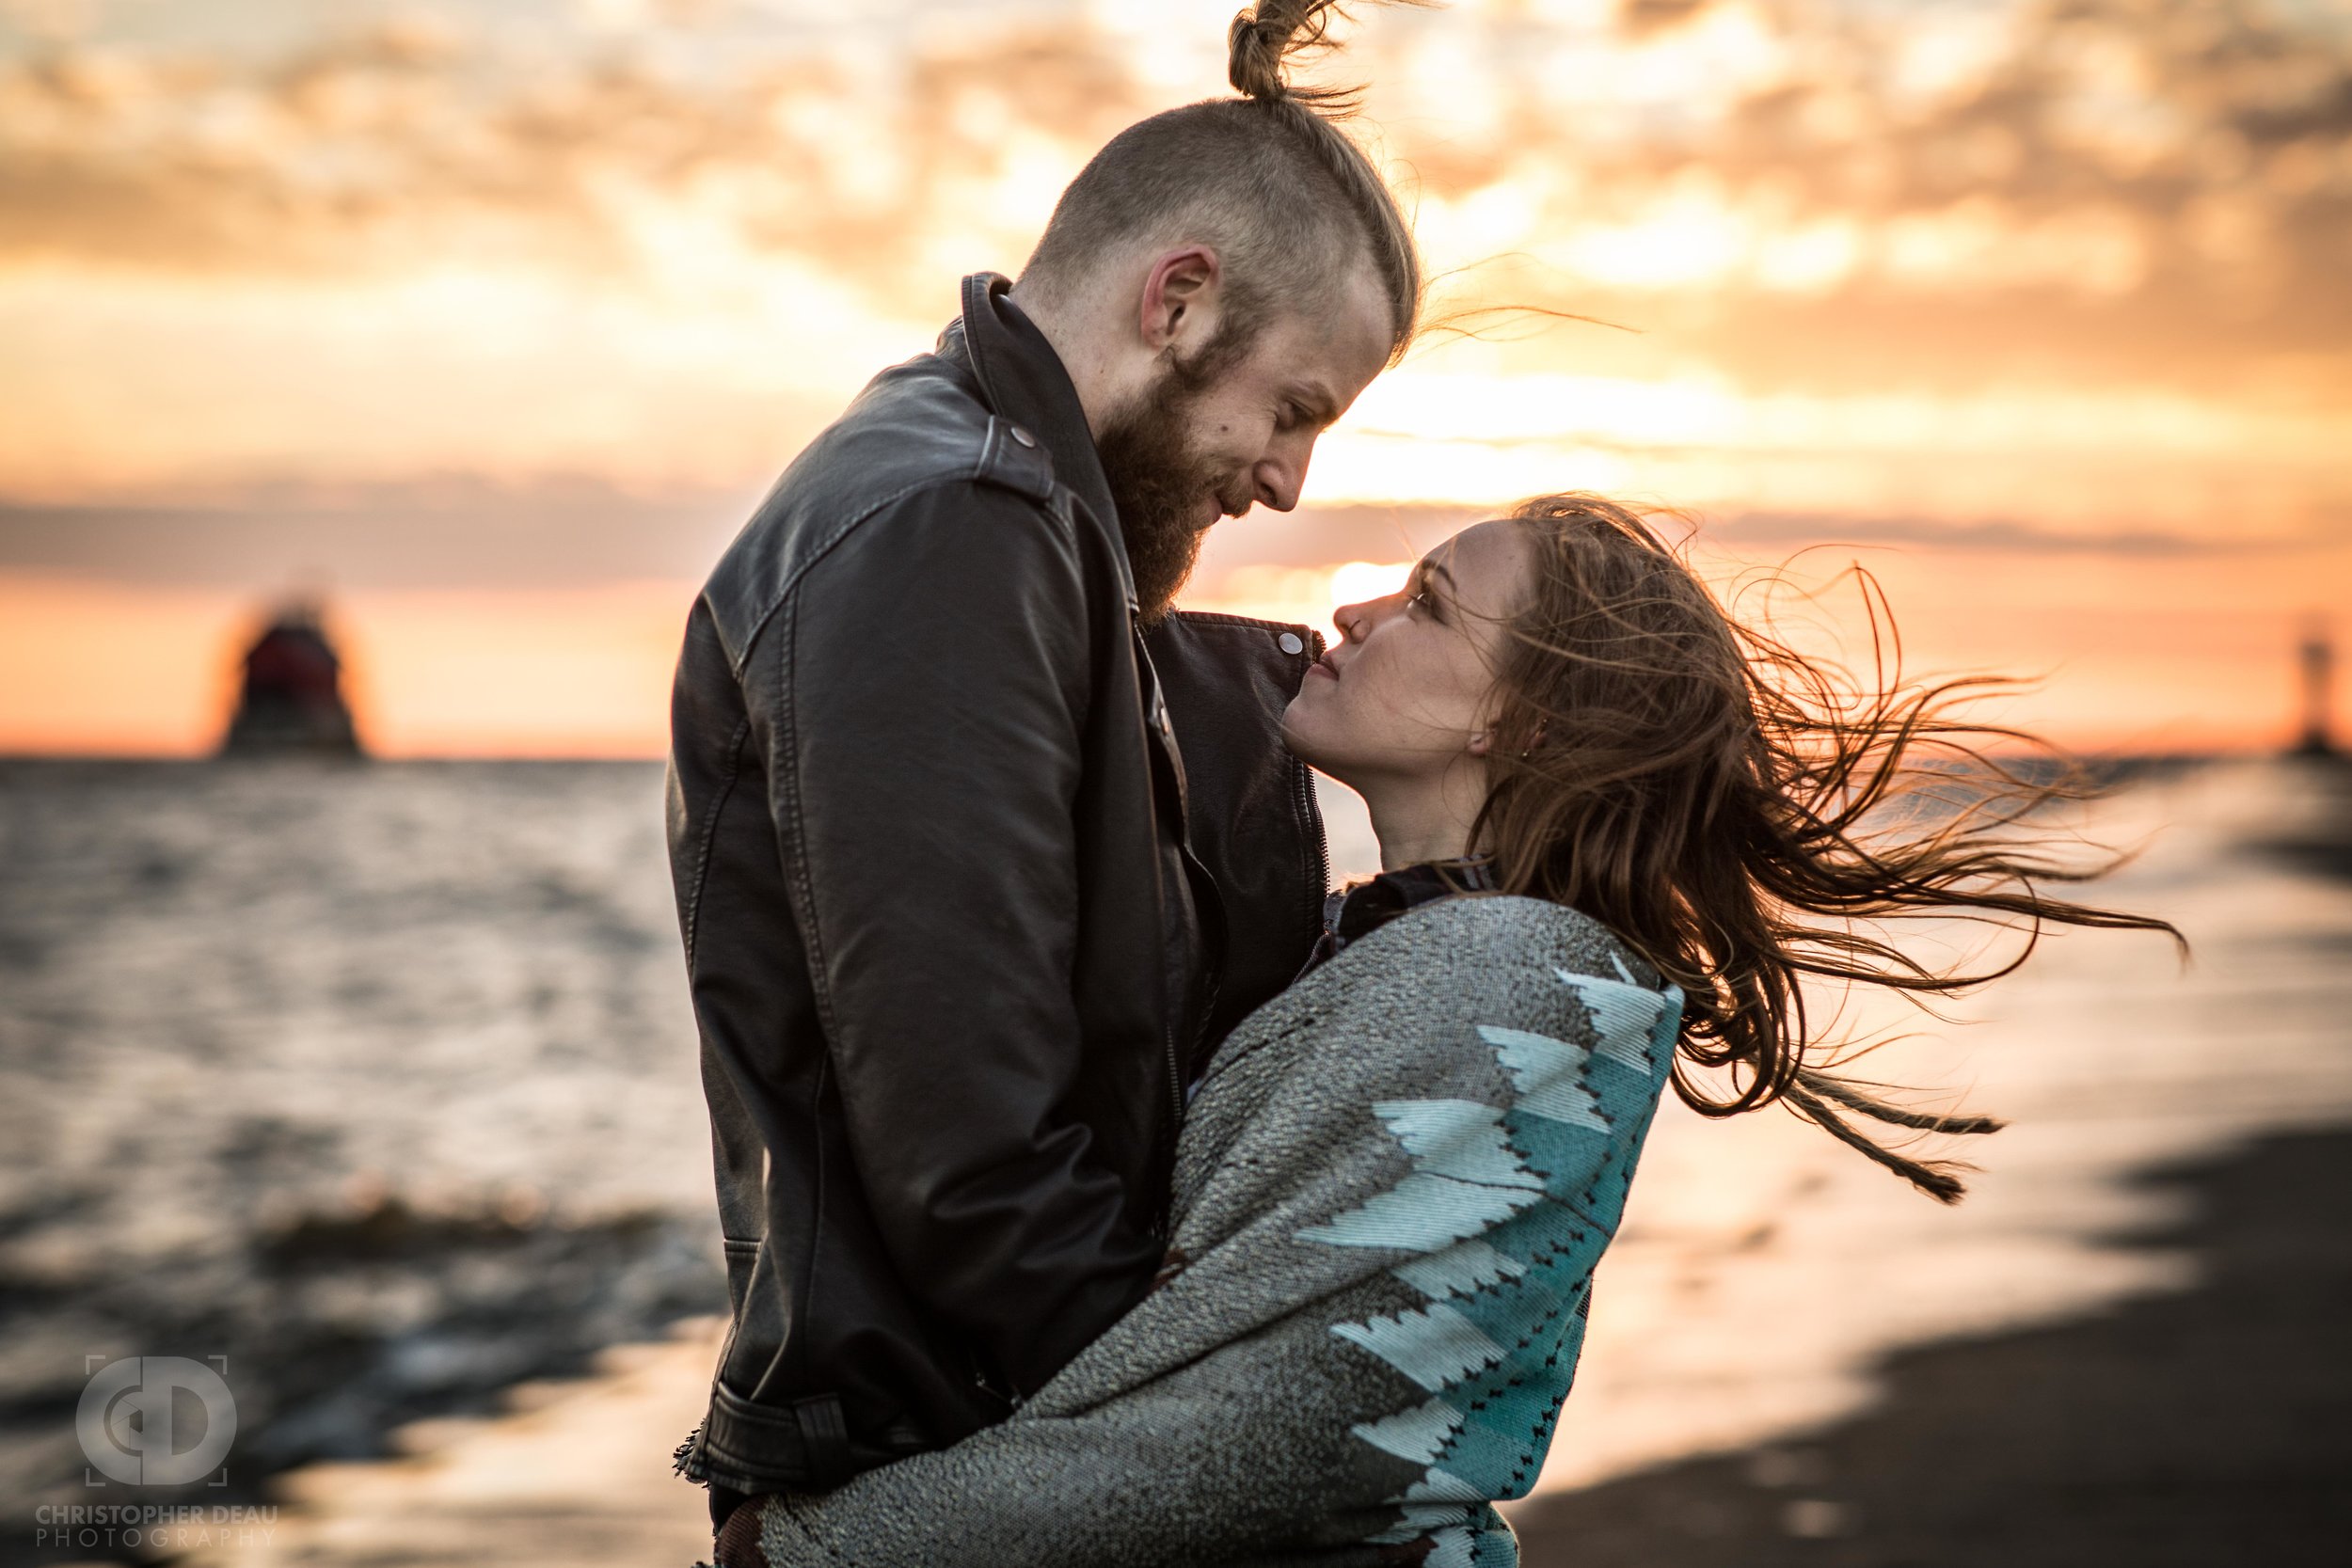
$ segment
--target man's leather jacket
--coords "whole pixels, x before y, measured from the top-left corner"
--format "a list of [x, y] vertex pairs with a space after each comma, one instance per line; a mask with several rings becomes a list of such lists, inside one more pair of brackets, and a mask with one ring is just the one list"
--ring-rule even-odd
[[1225, 1030], [1297, 972], [1316, 939], [1326, 873], [1321, 826], [1306, 770], [1280, 747], [1276, 721], [1322, 643], [1308, 628], [1183, 614], [1138, 637], [1132, 581], [1111, 499], [1073, 388], [1045, 338], [985, 273], [964, 280], [962, 313], [931, 353], [884, 372], [789, 467], [718, 565], [692, 610], [675, 685], [667, 831], [708, 1101], [733, 1316], [704, 1425], [679, 1461], [684, 1474], [745, 1492], [806, 1491], [997, 1421], [1145, 1293], [1161, 1260], [1170, 1156], [1188, 1085]]

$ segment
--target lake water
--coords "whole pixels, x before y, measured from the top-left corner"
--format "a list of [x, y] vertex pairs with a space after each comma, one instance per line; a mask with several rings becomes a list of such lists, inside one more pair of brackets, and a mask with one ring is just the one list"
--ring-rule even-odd
[[598, 1343], [649, 1336], [678, 1313], [723, 1310], [705, 1115], [661, 837], [660, 768], [653, 765], [216, 763], [0, 765], [0, 1512], [45, 1496], [85, 1501], [72, 1419], [87, 1354], [229, 1355], [246, 1470], [373, 1451], [392, 1420], [485, 1405], [504, 1384], [573, 1367]]
[[[266, 1468], [373, 1451], [394, 1421], [489, 1405], [501, 1386], [580, 1366], [590, 1350], [723, 1305], [696, 1057], [660, 840], [660, 768], [642, 764], [17, 764], [0, 767], [0, 1504], [12, 1523], [35, 1498], [84, 1500], [72, 1421], [87, 1354], [229, 1354], [242, 1418], [240, 1488]], [[1544, 1480], [1552, 1488], [1802, 1428], [1866, 1403], [1872, 1357], [1902, 1343], [2065, 1314], [2187, 1280], [2194, 1263], [2118, 1240], [2160, 1217], [2128, 1173], [2274, 1128], [2352, 1121], [2352, 793], [2340, 771], [2235, 762], [2148, 774], [2094, 813], [2094, 834], [2146, 848], [2097, 895], [2178, 920], [2197, 948], [2185, 971], [2162, 938], [2094, 931], [2054, 937], [2023, 973], [1957, 1006], [1950, 1025], [1865, 1006], [1858, 1030], [1925, 1029], [1868, 1059], [1867, 1075], [2009, 1118], [2010, 1130], [1960, 1149], [1984, 1167], [1966, 1204], [1947, 1211], [1780, 1111], [1711, 1123], [1671, 1104], [1657, 1124], [1618, 1243], [1601, 1269], [1585, 1361]], [[1334, 864], [1368, 863], [1360, 818], [1334, 809]], [[682, 1433], [643, 1433], [660, 1456]]]

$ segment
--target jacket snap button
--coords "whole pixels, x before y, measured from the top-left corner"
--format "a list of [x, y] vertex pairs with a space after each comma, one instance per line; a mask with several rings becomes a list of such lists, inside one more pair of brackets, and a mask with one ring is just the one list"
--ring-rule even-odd
[[1025, 448], [1033, 448], [1036, 444], [1036, 438], [1025, 429], [1017, 425], [1009, 426], [1010, 436], [1019, 444]]
[[1295, 633], [1285, 631], [1278, 638], [1278, 644], [1282, 652], [1287, 655], [1297, 655], [1304, 651], [1305, 642]]

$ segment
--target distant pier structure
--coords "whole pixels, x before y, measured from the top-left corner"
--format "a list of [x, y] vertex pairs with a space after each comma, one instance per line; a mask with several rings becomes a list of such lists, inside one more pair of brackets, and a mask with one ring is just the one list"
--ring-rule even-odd
[[305, 600], [281, 606], [244, 657], [240, 696], [222, 746], [222, 755], [304, 754], [356, 757], [361, 753], [350, 711], [340, 688], [342, 662], [322, 627], [317, 608]]
[[2298, 649], [2302, 707], [2301, 730], [2293, 754], [2312, 757], [2332, 757], [2339, 753], [2331, 733], [2332, 691], [2335, 661], [2332, 644], [2324, 623], [2314, 619]]

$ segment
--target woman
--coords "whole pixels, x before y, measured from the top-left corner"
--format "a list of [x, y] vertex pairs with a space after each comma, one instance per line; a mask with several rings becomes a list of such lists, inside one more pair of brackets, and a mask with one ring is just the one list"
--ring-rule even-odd
[[1577, 1359], [1596, 1263], [1615, 1227], [1647, 1125], [1666, 1083], [1708, 1115], [1728, 1115], [1780, 1101], [1947, 1202], [1962, 1190], [1951, 1173], [1880, 1147], [1838, 1112], [1942, 1132], [1991, 1132], [1994, 1122], [1915, 1116], [1877, 1102], [1812, 1068], [1800, 975], [1946, 993], [1988, 976], [1933, 972], [1852, 922], [1931, 911], [2162, 929], [2163, 923], [2045, 898], [2032, 883], [2056, 878], [2014, 824], [2057, 790], [2028, 784], [1969, 749], [1991, 735], [1945, 716], [1955, 689], [1861, 690], [1735, 621], [1636, 515], [1594, 497], [1553, 496], [1469, 530], [1431, 553], [1398, 594], [1339, 611], [1343, 641], [1311, 672], [1284, 721], [1294, 750], [1366, 798], [1385, 872], [1335, 901], [1315, 962], [1222, 1046], [1191, 1107], [1177, 1155], [1169, 1266], [1155, 1291], [1002, 1425], [811, 1497], [772, 1497], [737, 1511], [719, 1544], [720, 1564], [1514, 1563], [1514, 1538], [1491, 1505], [1534, 1484]]

